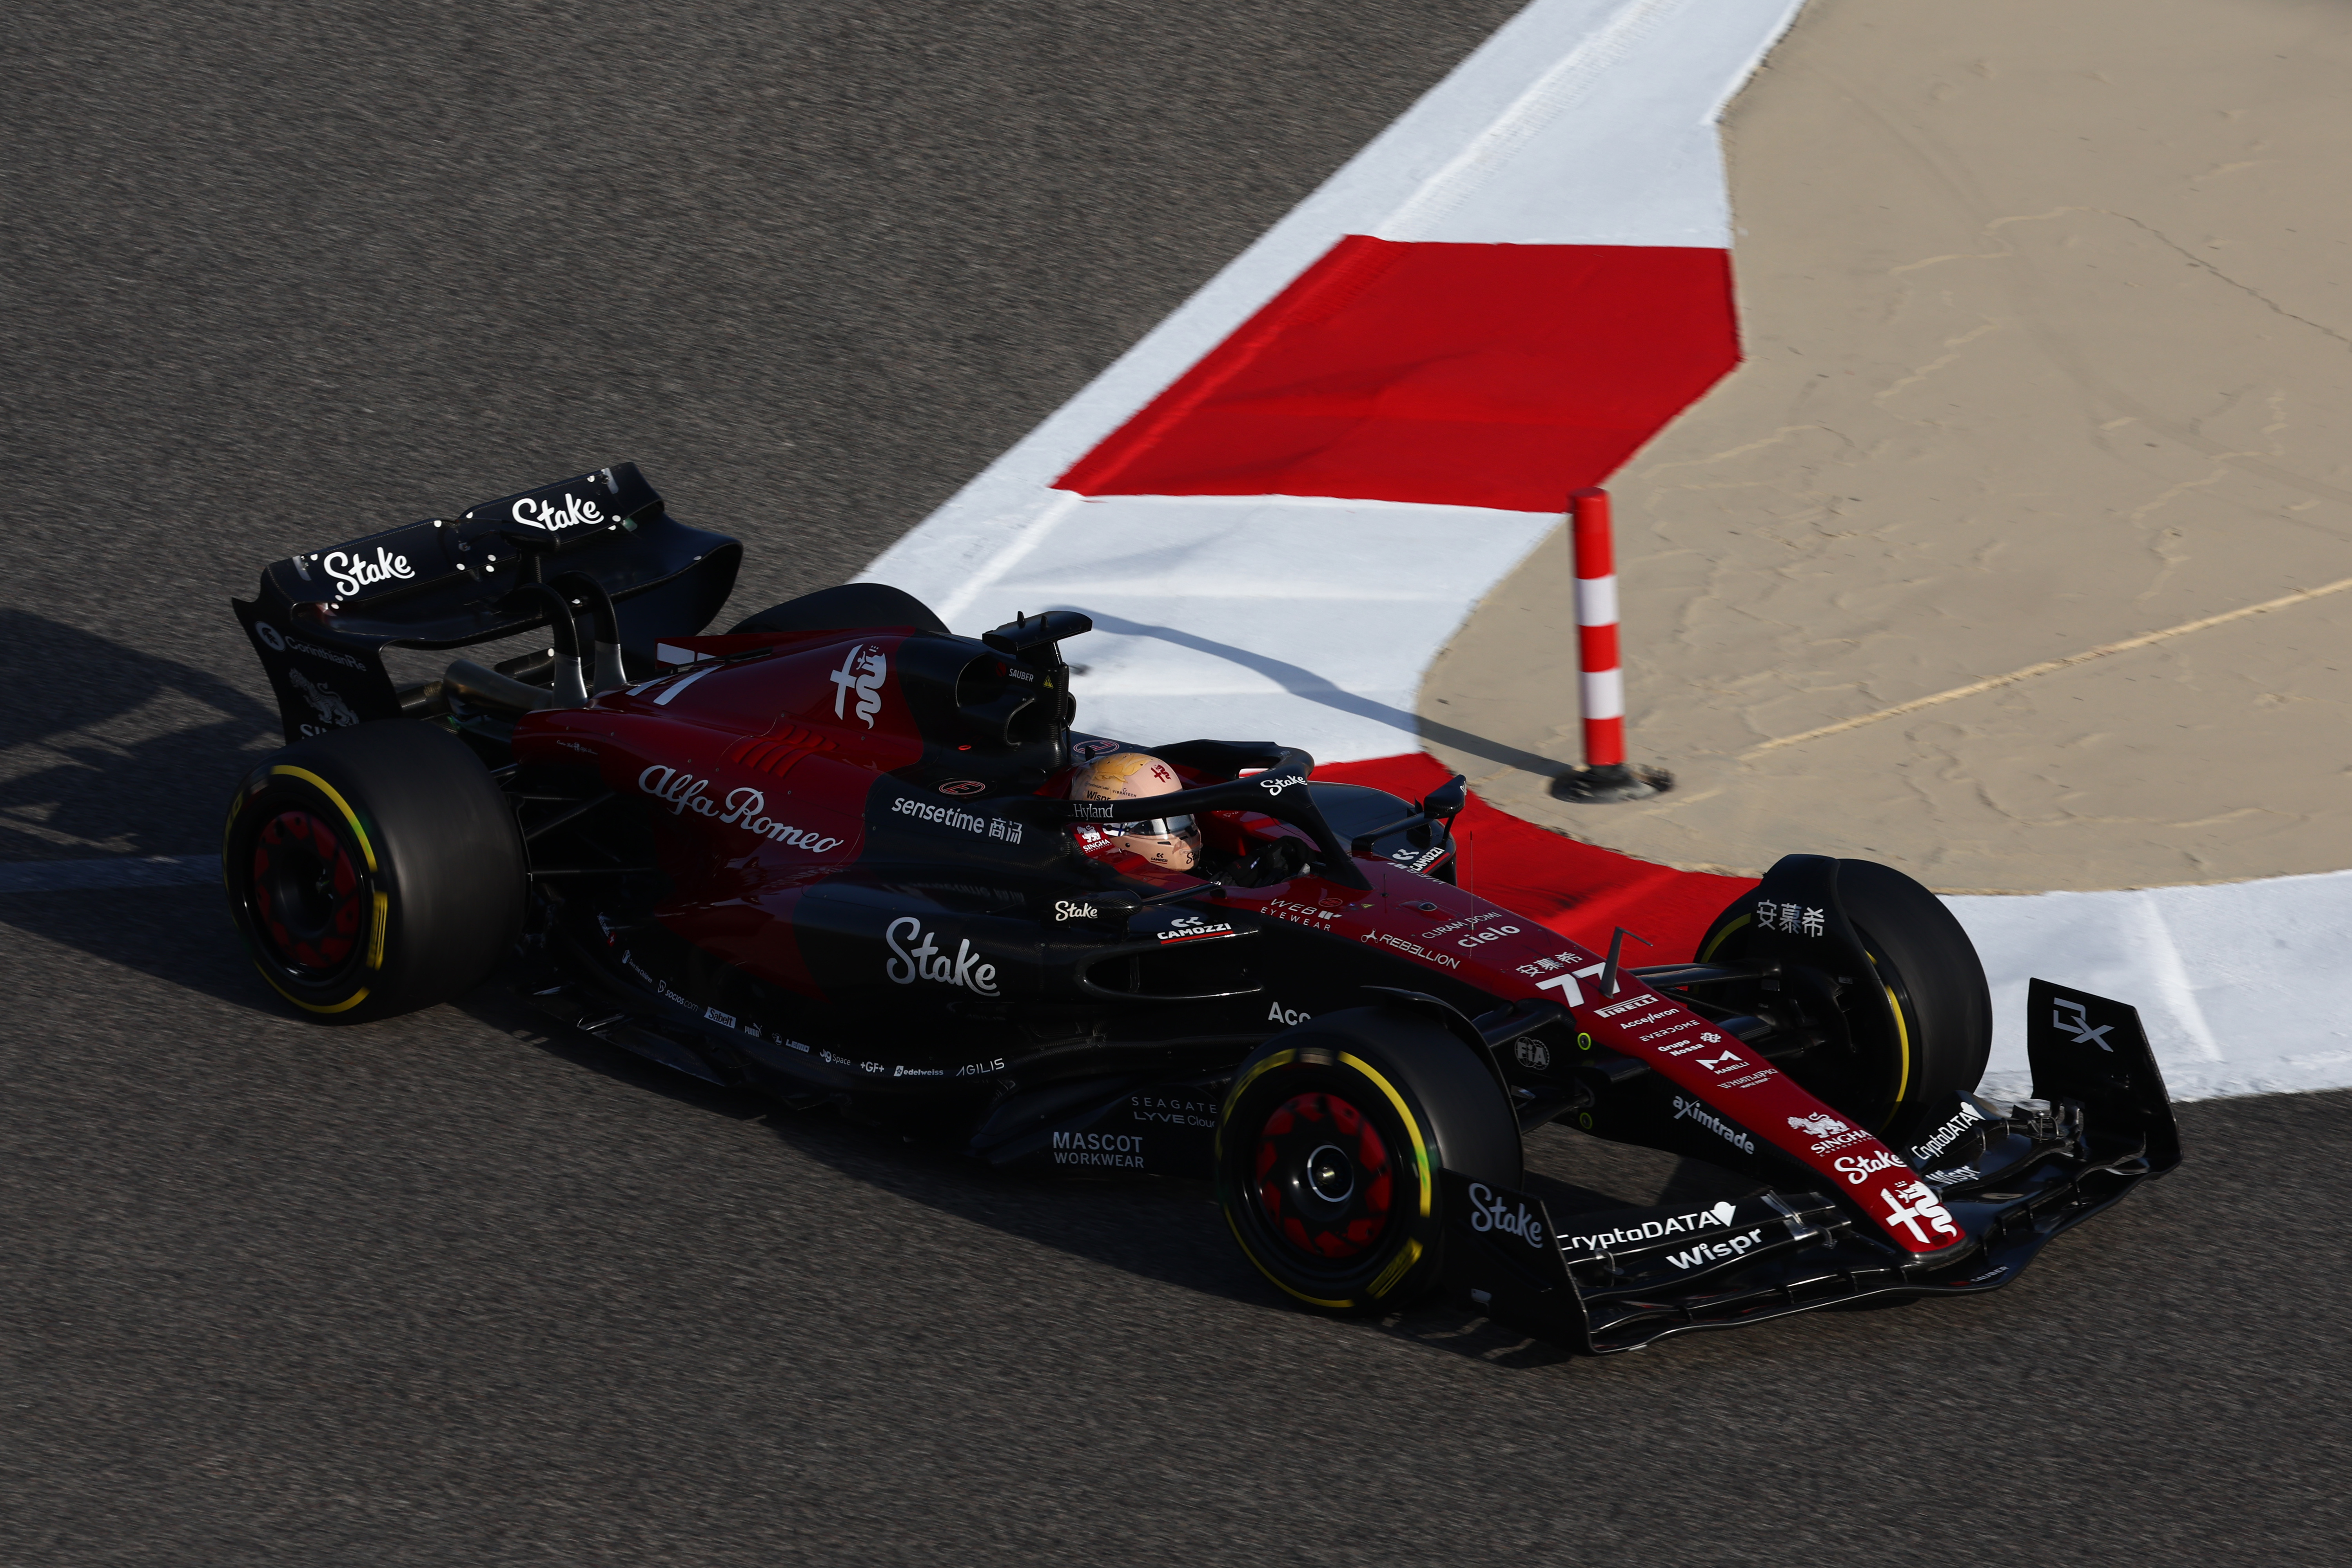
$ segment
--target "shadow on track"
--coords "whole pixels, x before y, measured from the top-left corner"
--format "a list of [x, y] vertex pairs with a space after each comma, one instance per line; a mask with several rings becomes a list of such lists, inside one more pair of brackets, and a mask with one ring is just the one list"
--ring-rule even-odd
[[[493, 984], [456, 1004], [466, 1015], [567, 1062], [727, 1121], [760, 1122], [789, 1150], [866, 1185], [948, 1218], [979, 1226], [1161, 1284], [1283, 1313], [1299, 1310], [1249, 1264], [1234, 1245], [1208, 1181], [1109, 1173], [1076, 1175], [996, 1170], [942, 1143], [856, 1123], [829, 1110], [793, 1110], [758, 1092], [715, 1087], [549, 1020], [509, 990]], [[1528, 1140], [1527, 1190], [1543, 1199], [1556, 1218], [1632, 1205], [1689, 1203], [1696, 1207], [1753, 1192], [1753, 1183], [1718, 1168], [1633, 1146], [1612, 1144], [1556, 1126], [1538, 1130]], [[1437, 1352], [1502, 1366], [1534, 1368], [1581, 1358], [1465, 1310], [1433, 1303], [1363, 1323], [1362, 1328]]]
[[[0, 609], [0, 688], [11, 695], [0, 716], [0, 862], [198, 853], [216, 845], [226, 799], [257, 752], [280, 742], [278, 716], [250, 696], [205, 672], [21, 609]], [[268, 1007], [270, 995], [246, 963], [213, 887], [190, 886], [11, 895], [0, 899], [0, 921], [179, 985], [241, 1005]]]
[[253, 749], [279, 744], [279, 720], [268, 708], [214, 676], [24, 610], [0, 608], [0, 688], [10, 695], [0, 717], [0, 858], [4, 860], [184, 853], [206, 849], [217, 840], [224, 805]]

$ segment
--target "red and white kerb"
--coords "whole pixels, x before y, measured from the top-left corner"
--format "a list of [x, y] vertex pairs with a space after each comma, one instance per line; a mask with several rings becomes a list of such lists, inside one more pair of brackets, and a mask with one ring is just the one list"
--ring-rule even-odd
[[1622, 765], [1625, 759], [1618, 601], [1609, 500], [1605, 489], [1587, 487], [1571, 493], [1569, 507], [1575, 578], [1575, 604], [1580, 640], [1580, 699], [1587, 766], [1594, 768]]

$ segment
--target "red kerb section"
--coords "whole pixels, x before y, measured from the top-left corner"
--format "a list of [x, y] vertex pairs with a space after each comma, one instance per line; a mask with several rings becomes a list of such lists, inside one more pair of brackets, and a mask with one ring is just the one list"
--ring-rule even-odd
[[1558, 511], [1568, 490], [1598, 483], [1739, 361], [1727, 251], [1691, 247], [1408, 244], [1348, 236], [1252, 319], [1055, 482], [1084, 494], [1280, 494]]
[[[1750, 879], [1681, 871], [1571, 839], [1506, 813], [1473, 795], [1455, 826], [1463, 848], [1462, 886], [1475, 895], [1537, 921], [1596, 952], [1606, 952], [1614, 929], [1622, 924], [1655, 944], [1648, 949], [1627, 943], [1628, 965], [1688, 961], [1715, 915], [1736, 897], [1758, 885]], [[1317, 767], [1314, 777], [1386, 789], [1408, 799], [1417, 799], [1445, 782], [1451, 772], [1425, 752]]]

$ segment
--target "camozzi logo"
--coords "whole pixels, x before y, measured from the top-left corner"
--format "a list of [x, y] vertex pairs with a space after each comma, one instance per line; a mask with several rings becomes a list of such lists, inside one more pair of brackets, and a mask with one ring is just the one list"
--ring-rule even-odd
[[828, 677], [837, 689], [835, 704], [835, 718], [845, 718], [847, 700], [854, 691], [856, 697], [855, 714], [871, 730], [881, 705], [880, 690], [887, 678], [887, 660], [877, 645], [865, 645], [853, 648], [845, 658], [842, 668]]
[[341, 595], [347, 598], [358, 595], [366, 586], [414, 577], [415, 574], [404, 555], [396, 555], [379, 546], [373, 561], [363, 556], [341, 551], [330, 552], [321, 558], [320, 563]]
[[[968, 939], [960, 941], [956, 954], [950, 958], [939, 948], [936, 937], [923, 929], [919, 918], [908, 916], [894, 920], [886, 930], [886, 941], [895, 957], [886, 966], [887, 976], [894, 984], [911, 984], [919, 979], [961, 987], [985, 998], [998, 995], [995, 965], [983, 962]], [[905, 942], [909, 938], [918, 944], [910, 948]]]
[[509, 510], [512, 520], [517, 523], [551, 532], [572, 528], [603, 524], [608, 521], [594, 501], [573, 497], [567, 492], [554, 501], [541, 501], [531, 497], [518, 500]]

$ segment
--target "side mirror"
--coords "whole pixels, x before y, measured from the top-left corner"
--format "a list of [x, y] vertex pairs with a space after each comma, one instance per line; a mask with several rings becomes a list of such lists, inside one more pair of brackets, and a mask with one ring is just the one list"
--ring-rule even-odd
[[1421, 802], [1420, 810], [1431, 817], [1449, 822], [1464, 809], [1466, 803], [1465, 780], [1464, 775], [1456, 774], [1447, 783], [1433, 792]]

